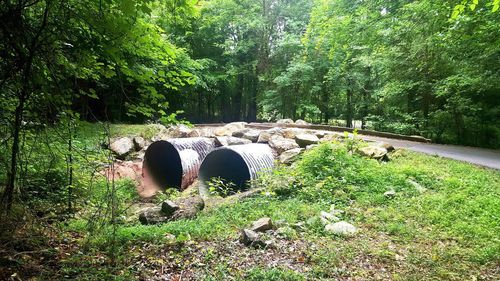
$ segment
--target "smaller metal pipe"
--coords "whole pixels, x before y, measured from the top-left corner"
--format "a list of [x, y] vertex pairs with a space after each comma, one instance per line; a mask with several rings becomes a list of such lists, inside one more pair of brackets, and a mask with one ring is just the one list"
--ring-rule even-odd
[[251, 181], [257, 179], [261, 172], [270, 171], [274, 165], [273, 150], [266, 144], [246, 144], [242, 145], [226, 146], [215, 149], [206, 156], [200, 167], [199, 176], [200, 181], [199, 188], [200, 195], [205, 196], [209, 196], [209, 188], [207, 182], [214, 178], [220, 178], [227, 182], [235, 184], [237, 189], [244, 190], [251, 187]]

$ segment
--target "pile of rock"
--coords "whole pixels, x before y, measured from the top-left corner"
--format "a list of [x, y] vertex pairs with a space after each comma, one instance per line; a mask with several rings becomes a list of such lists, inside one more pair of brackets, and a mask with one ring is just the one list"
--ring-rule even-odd
[[320, 214], [320, 219], [324, 226], [325, 231], [339, 236], [352, 236], [357, 232], [357, 228], [351, 224], [347, 222], [340, 219], [339, 216], [345, 211], [336, 209], [333, 204], [330, 208], [329, 212], [321, 211]]

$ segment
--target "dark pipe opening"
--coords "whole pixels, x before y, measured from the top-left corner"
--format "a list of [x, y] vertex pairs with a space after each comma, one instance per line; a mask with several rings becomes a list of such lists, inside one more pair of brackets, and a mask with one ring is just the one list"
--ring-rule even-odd
[[225, 181], [234, 183], [238, 189], [242, 190], [246, 188], [248, 182], [251, 178], [249, 168], [240, 154], [230, 149], [219, 149], [207, 155], [200, 168], [199, 173], [200, 184], [204, 186], [206, 191], [208, 189], [206, 182], [211, 180], [213, 178], [219, 177]]
[[183, 173], [181, 159], [178, 151], [171, 143], [162, 140], [152, 143], [145, 152], [144, 160], [149, 173], [154, 181], [160, 188], [164, 189], [168, 187], [174, 187], [178, 188], [181, 186]]

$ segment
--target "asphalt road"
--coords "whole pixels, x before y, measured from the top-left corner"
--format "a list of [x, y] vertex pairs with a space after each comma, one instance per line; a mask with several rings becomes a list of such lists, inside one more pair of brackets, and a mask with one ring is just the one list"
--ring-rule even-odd
[[433, 155], [437, 155], [443, 157], [463, 161], [482, 166], [494, 169], [500, 170], [500, 151], [496, 150], [472, 147], [452, 145], [443, 145], [439, 144], [425, 143], [402, 140], [393, 139], [361, 135], [357, 135], [364, 140], [383, 141], [391, 144], [396, 148], [404, 148], [410, 150]]

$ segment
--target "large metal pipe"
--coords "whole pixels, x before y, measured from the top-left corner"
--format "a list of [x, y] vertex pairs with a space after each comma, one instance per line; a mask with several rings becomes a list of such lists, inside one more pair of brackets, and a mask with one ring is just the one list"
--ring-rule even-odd
[[274, 165], [274, 161], [272, 149], [267, 144], [246, 144], [244, 145], [238, 145], [221, 147], [210, 152], [205, 158], [200, 167], [199, 175], [200, 185], [199, 187], [200, 195], [205, 196], [209, 196], [209, 189], [207, 182], [214, 178], [218, 177], [227, 182], [234, 183], [239, 190], [243, 190], [249, 187], [248, 182], [257, 178], [260, 172], [271, 169]]
[[200, 165], [207, 154], [215, 148], [214, 141], [208, 138], [197, 137], [195, 138], [182, 138], [156, 141], [149, 145], [145, 153], [144, 160], [144, 167], [155, 183], [162, 189], [169, 187], [184, 189], [187, 187], [197, 178]]

